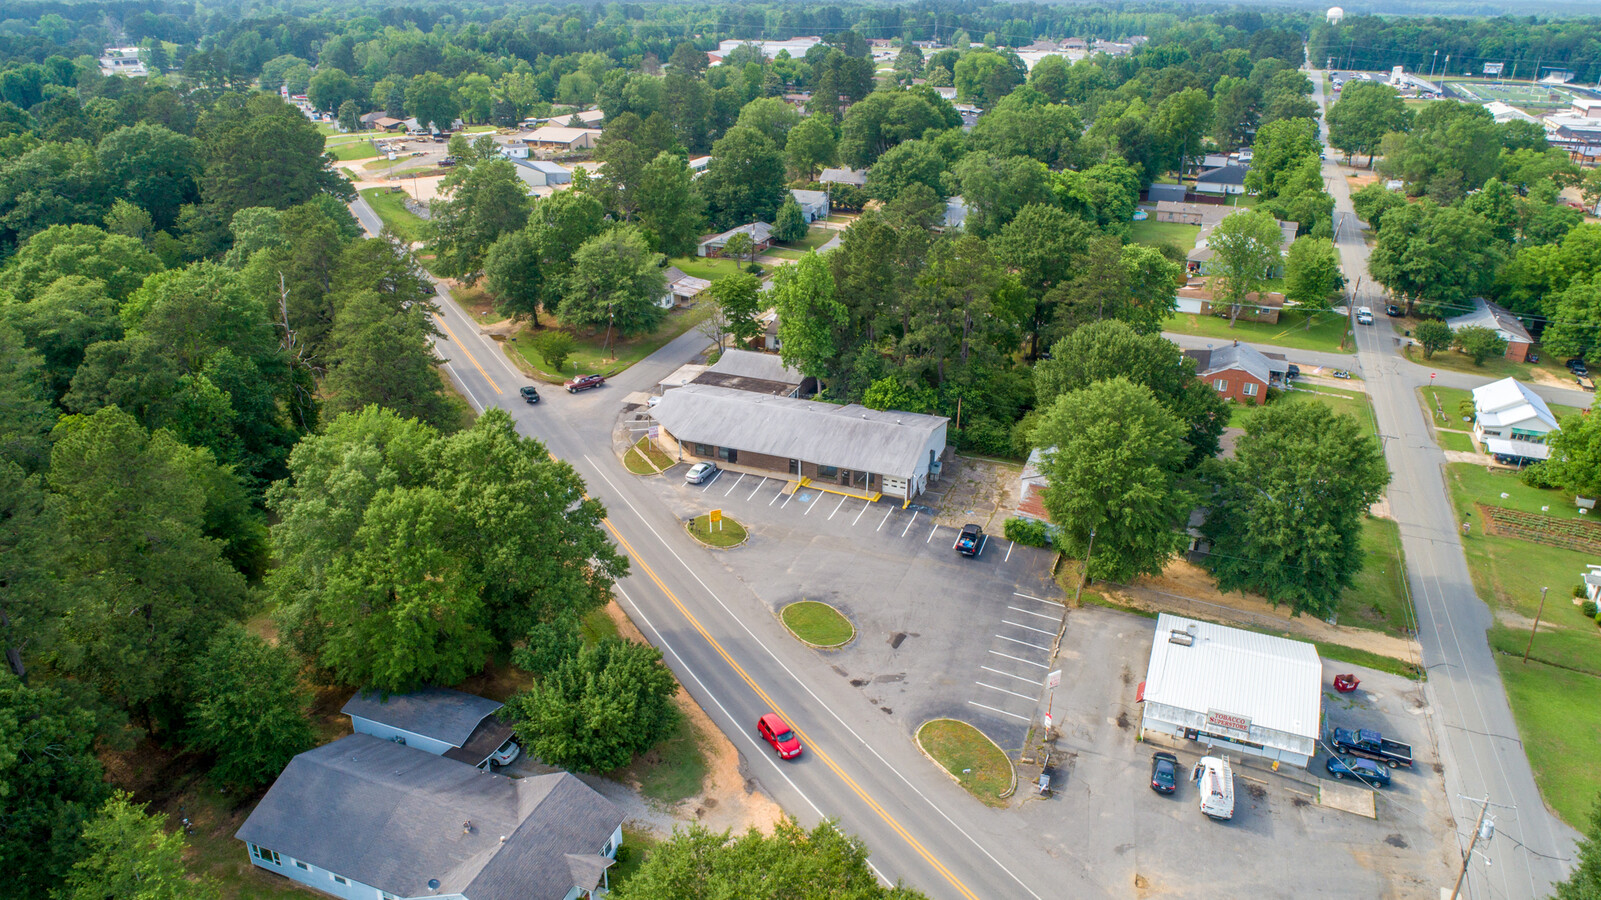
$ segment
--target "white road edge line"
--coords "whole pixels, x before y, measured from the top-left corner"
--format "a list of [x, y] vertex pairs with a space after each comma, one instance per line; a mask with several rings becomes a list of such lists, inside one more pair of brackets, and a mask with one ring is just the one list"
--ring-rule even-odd
[[1003, 620], [1003, 624], [1009, 625], [1038, 633], [1055, 636], [1055, 631], [1042, 629], [1006, 620]]
[[1022, 694], [1002, 688], [984, 683], [975, 681], [975, 685], [998, 691], [1006, 694], [1033, 702], [1037, 702], [1037, 698]]
[[1031, 722], [1030, 718], [1002, 710], [969, 700], [968, 704], [996, 713], [1026, 722]]
[[998, 674], [1033, 685], [1038, 685], [1042, 683], [1039, 681], [999, 670], [986, 666], [980, 666], [983, 670]]
[[1008, 605], [1007, 609], [1025, 614], [1030, 615], [1049, 620], [1055, 621], [1059, 617], [1039, 613]]
[[[920, 789], [902, 772], [881, 755], [875, 746], [861, 737], [832, 706], [824, 702], [808, 683], [782, 662], [773, 650], [756, 636], [744, 619], [736, 615], [720, 597], [710, 589], [700, 577], [646, 519], [627, 497], [623, 495], [591, 458], [586, 454], [582, 457], [600, 476], [686, 572], [690, 575], [742, 630], [791, 678], [794, 683], [812, 697], [819, 707], [825, 710], [890, 772], [894, 773], [905, 785], [989, 860], [1036, 900], [1045, 900], [1016, 874]], [[1036, 663], [1028, 663], [1043, 668], [1049, 667]]]
[[1050, 666], [1029, 660], [1013, 656], [994, 650], [989, 650], [988, 653], [1036, 667], [1048, 670]]

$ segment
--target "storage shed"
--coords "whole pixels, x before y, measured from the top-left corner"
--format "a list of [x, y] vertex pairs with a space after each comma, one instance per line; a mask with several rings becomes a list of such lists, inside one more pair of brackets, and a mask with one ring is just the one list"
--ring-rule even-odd
[[1306, 767], [1316, 752], [1322, 717], [1322, 666], [1313, 645], [1164, 613], [1159, 616], [1145, 681], [1138, 688], [1144, 707], [1140, 731], [1162, 733], [1211, 746], [1225, 744], [1231, 751]]

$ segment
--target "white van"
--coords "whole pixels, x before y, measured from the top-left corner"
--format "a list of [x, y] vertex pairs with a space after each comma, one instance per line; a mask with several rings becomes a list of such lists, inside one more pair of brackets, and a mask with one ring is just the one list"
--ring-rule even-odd
[[1207, 816], [1216, 820], [1231, 820], [1234, 810], [1234, 788], [1232, 772], [1226, 757], [1208, 757], [1199, 760], [1192, 774], [1192, 780], [1197, 783], [1200, 809]]

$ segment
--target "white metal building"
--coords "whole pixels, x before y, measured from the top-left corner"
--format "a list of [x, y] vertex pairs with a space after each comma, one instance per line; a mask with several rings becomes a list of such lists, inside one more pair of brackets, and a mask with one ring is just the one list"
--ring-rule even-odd
[[1307, 767], [1313, 757], [1321, 731], [1322, 668], [1314, 646], [1307, 643], [1165, 614], [1159, 616], [1146, 679], [1138, 691], [1144, 705], [1141, 729], [1196, 741], [1210, 746], [1223, 745], [1236, 752]]

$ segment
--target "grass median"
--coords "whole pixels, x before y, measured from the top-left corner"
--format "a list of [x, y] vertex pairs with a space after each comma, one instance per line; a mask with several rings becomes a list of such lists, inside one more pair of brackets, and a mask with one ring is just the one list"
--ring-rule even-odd
[[748, 535], [747, 531], [741, 524], [725, 515], [716, 524], [709, 521], [709, 513], [692, 519], [687, 529], [693, 538], [708, 546], [723, 548], [736, 546], [744, 542]]
[[916, 736], [919, 746], [952, 775], [963, 788], [986, 805], [1002, 807], [1015, 786], [1015, 773], [1010, 760], [994, 742], [973, 726], [954, 719], [935, 719], [921, 725]]
[[639, 439], [625, 456], [625, 465], [631, 473], [641, 475], [651, 475], [658, 474], [673, 465], [674, 461], [657, 447], [648, 436]]
[[831, 648], [841, 646], [850, 641], [855, 635], [855, 628], [849, 620], [830, 605], [816, 601], [803, 600], [783, 607], [781, 618], [788, 629], [801, 640], [816, 647]]

